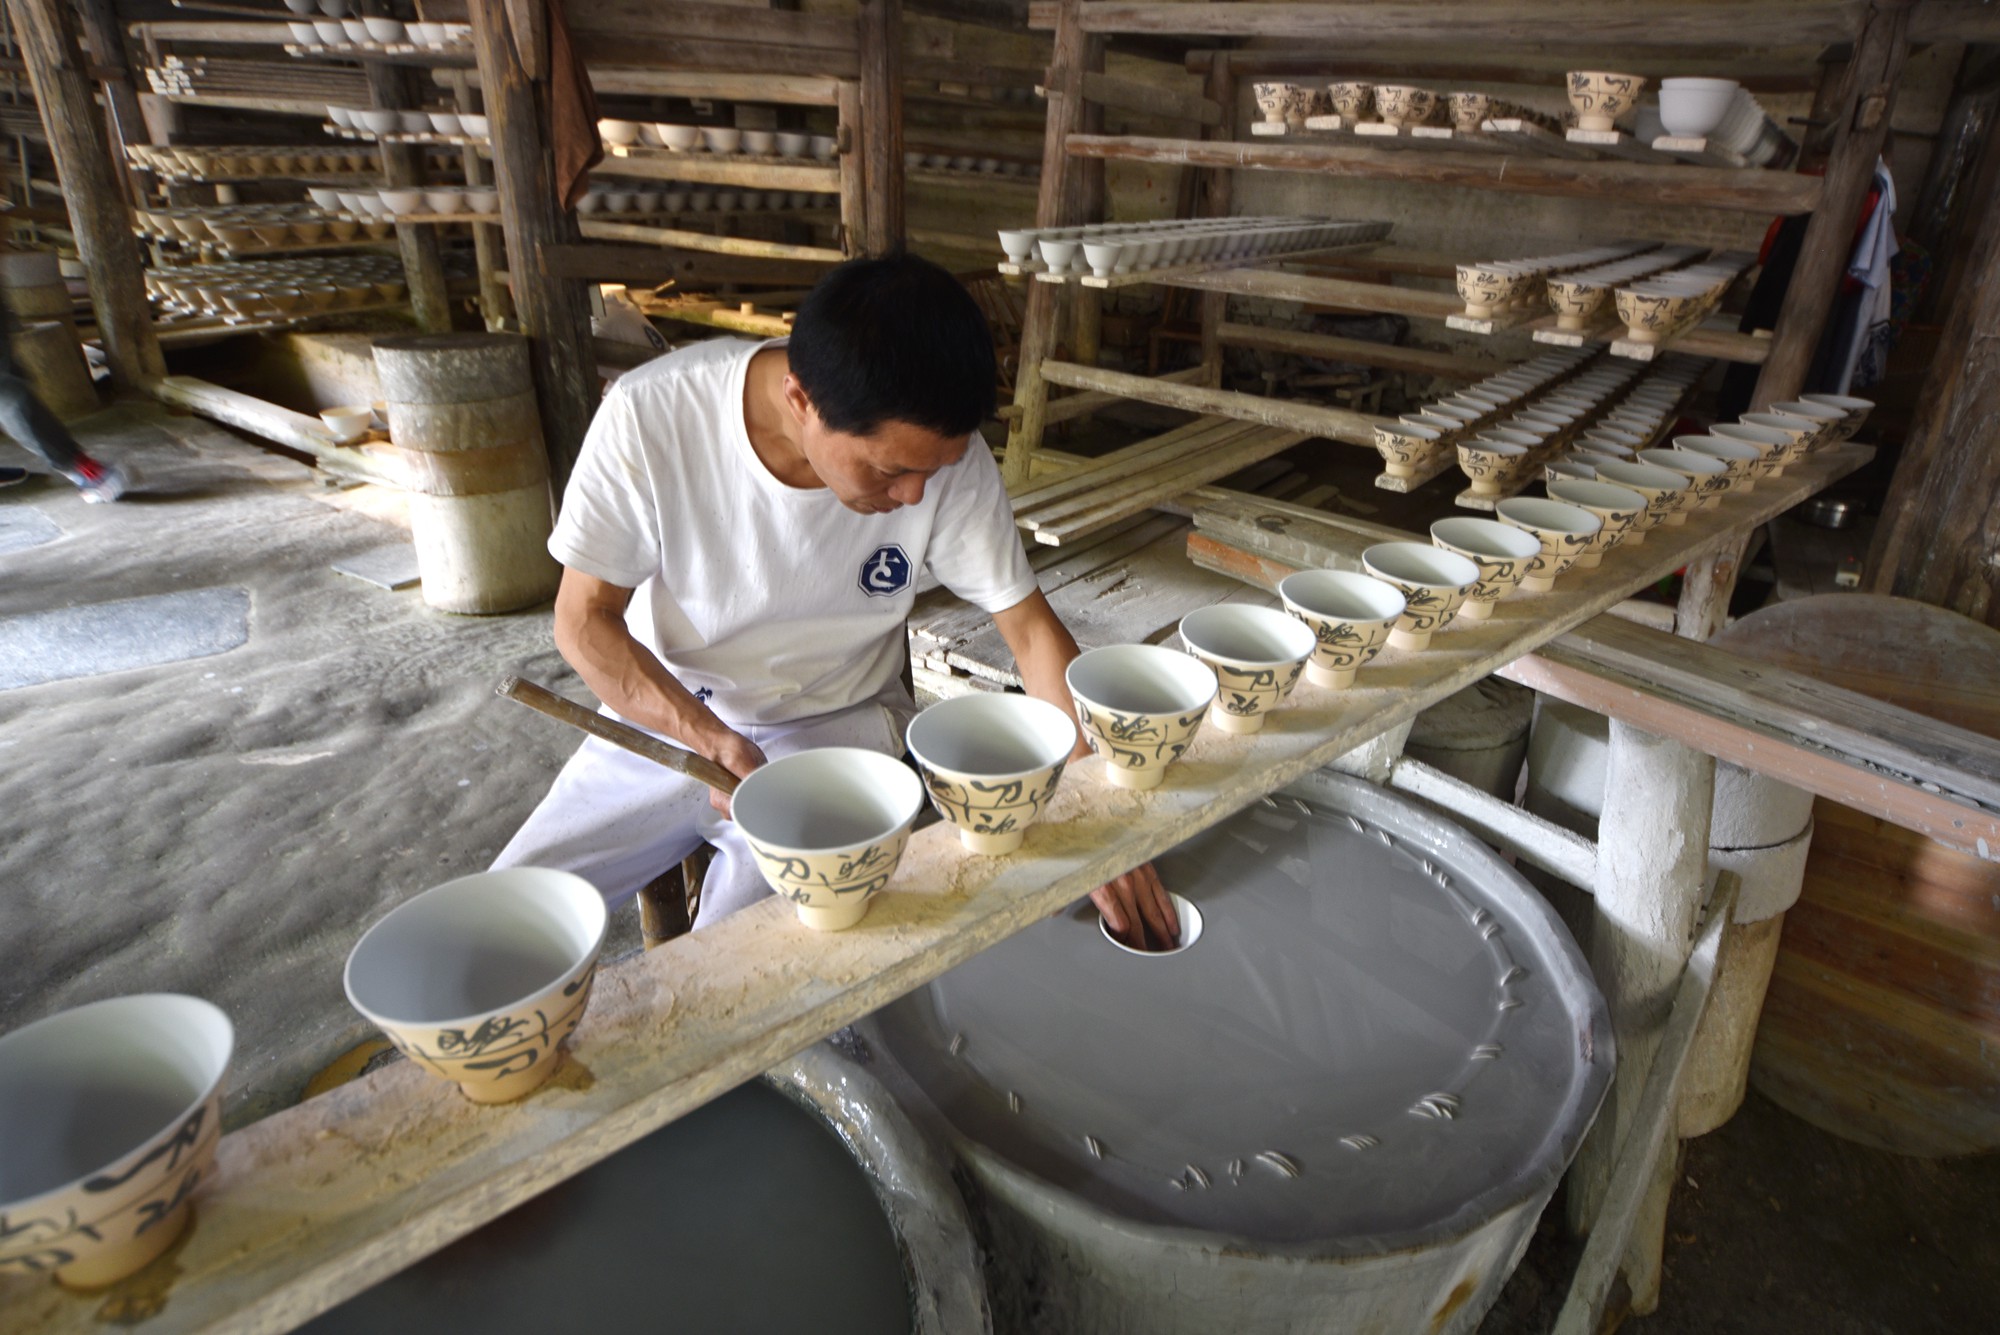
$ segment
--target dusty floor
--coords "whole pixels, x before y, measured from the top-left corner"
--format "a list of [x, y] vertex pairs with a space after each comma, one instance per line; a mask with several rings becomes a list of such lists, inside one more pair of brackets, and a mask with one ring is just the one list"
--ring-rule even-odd
[[[0, 493], [9, 531], [60, 530], [55, 539], [0, 555], [0, 618], [167, 592], [243, 588], [250, 598], [248, 642], [209, 657], [0, 691], [0, 957], [0, 1010], [6, 1029], [94, 997], [148, 989], [189, 990], [226, 1006], [240, 1030], [231, 1114], [238, 1118], [291, 1101], [312, 1072], [368, 1033], [343, 998], [339, 965], [363, 926], [415, 890], [483, 865], [535, 801], [574, 742], [553, 723], [492, 697], [493, 682], [510, 670], [576, 691], [549, 639], [547, 611], [502, 618], [454, 618], [428, 612], [415, 588], [391, 593], [331, 571], [333, 561], [406, 539], [393, 496], [322, 488], [309, 472], [197, 421], [126, 408], [90, 421], [90, 447], [143, 473], [141, 493], [116, 507], [85, 507], [66, 486], [39, 479]], [[1817, 1132], [1755, 1095], [1734, 1122], [1690, 1147], [1671, 1223], [1663, 1307], [1627, 1330], [1669, 1334], [1959, 1332], [1992, 1329], [2000, 1281], [2000, 1157], [1933, 1163], [1871, 1152]], [[1548, 1222], [1483, 1330], [1495, 1335], [1546, 1331], [1559, 1305], [1577, 1247]]]

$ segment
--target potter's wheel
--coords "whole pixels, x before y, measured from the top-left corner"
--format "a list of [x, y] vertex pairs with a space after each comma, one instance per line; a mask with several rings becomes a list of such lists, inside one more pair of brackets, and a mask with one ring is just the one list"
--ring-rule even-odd
[[1034, 926], [880, 1013], [872, 1034], [961, 1145], [1126, 1221], [1219, 1234], [1281, 1249], [1321, 1250], [1333, 1240], [1369, 1239], [1369, 1251], [1484, 1215], [1551, 1187], [1601, 1098], [1610, 1067], [1608, 1020], [1575, 946], [1540, 898], [1490, 850], [1414, 803], [1356, 781], [1321, 784], [1312, 807], [1290, 797], [1255, 805], [1157, 861], [1165, 883], [1201, 908], [1204, 930], [1194, 945], [1172, 956], [1136, 957], [1107, 942], [1088, 906]]

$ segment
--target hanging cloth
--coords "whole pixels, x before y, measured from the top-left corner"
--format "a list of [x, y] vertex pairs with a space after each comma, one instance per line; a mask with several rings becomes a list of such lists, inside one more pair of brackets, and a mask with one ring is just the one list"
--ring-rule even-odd
[[572, 41], [567, 22], [564, 0], [547, 0], [551, 150], [556, 191], [565, 209], [572, 209], [588, 188], [588, 171], [606, 157], [598, 128], [598, 108], [587, 69]]
[[1879, 198], [1857, 242], [1847, 271], [1849, 282], [1861, 288], [1858, 310], [1838, 371], [1837, 383], [1832, 392], [1845, 394], [1858, 385], [1864, 386], [1881, 380], [1886, 368], [1892, 308], [1892, 264], [1899, 251], [1893, 220], [1896, 203], [1895, 185], [1886, 164], [1878, 157], [1874, 185]]

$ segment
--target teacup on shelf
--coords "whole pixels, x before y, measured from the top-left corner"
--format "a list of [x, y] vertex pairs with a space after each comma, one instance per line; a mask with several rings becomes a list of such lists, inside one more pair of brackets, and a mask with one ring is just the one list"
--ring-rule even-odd
[[1364, 82], [1354, 81], [1329, 82], [1326, 89], [1335, 112], [1348, 121], [1357, 122], [1364, 120], [1371, 114], [1373, 103], [1373, 85]]
[[1530, 533], [1497, 521], [1481, 518], [1456, 516], [1434, 522], [1429, 529], [1434, 545], [1472, 561], [1479, 569], [1479, 579], [1468, 593], [1459, 615], [1479, 621], [1491, 617], [1494, 604], [1520, 584], [1530, 565], [1542, 550], [1539, 540]]
[[1087, 741], [1105, 763], [1105, 776], [1114, 785], [1136, 789], [1152, 789], [1163, 783], [1168, 766], [1186, 750], [1218, 692], [1216, 673], [1191, 656], [1151, 645], [1116, 645], [1089, 650], [1071, 662], [1065, 674]]
[[1317, 642], [1304, 674], [1310, 682], [1323, 687], [1340, 688], [1351, 686], [1359, 669], [1381, 652], [1407, 602], [1396, 587], [1363, 573], [1327, 570], [1299, 571], [1281, 581], [1278, 591], [1286, 609], [1312, 629]]
[[1391, 424], [1379, 424], [1374, 429], [1375, 445], [1384, 460], [1385, 474], [1397, 477], [1411, 477], [1423, 469], [1444, 446], [1442, 429], [1434, 426], [1422, 426], [1399, 422]]
[[1586, 569], [1600, 565], [1605, 552], [1625, 541], [1637, 545], [1643, 542], [1642, 520], [1648, 509], [1646, 498], [1632, 489], [1601, 481], [1562, 479], [1544, 484], [1551, 499], [1589, 511], [1601, 520], [1600, 530], [1577, 562]]
[[1640, 94], [1647, 81], [1645, 77], [1615, 72], [1573, 71], [1566, 76], [1569, 100], [1576, 113], [1579, 128], [1592, 131], [1614, 130], [1616, 121], [1637, 106]]
[[1458, 466], [1470, 483], [1470, 492], [1480, 496], [1499, 496], [1530, 462], [1532, 448], [1526, 445], [1482, 437], [1460, 442], [1457, 447]]
[[1679, 526], [1685, 523], [1685, 511], [1692, 499], [1686, 478], [1682, 475], [1653, 465], [1619, 460], [1604, 460], [1594, 464], [1598, 479], [1628, 488], [1645, 498], [1648, 512], [1640, 524], [1646, 528], [1662, 525]]
[[919, 713], [906, 730], [906, 745], [923, 773], [933, 807], [958, 829], [961, 845], [973, 852], [992, 856], [1012, 852], [1024, 842], [1026, 830], [1053, 797], [1078, 736], [1075, 723], [1060, 708], [1026, 695], [973, 694], [941, 702]]
[[1436, 104], [1436, 94], [1427, 89], [1407, 85], [1379, 84], [1374, 86], [1374, 98], [1377, 111], [1384, 123], [1392, 127], [1400, 127], [1406, 124], [1422, 124], [1427, 121]]
[[1179, 632], [1187, 651], [1207, 665], [1217, 675], [1218, 689], [1209, 720], [1223, 730], [1237, 734], [1260, 731], [1266, 714], [1291, 694], [1317, 642], [1314, 633], [1297, 619], [1275, 609], [1239, 604], [1222, 604], [1196, 610], [1181, 620]]
[[1521, 587], [1530, 592], [1546, 592], [1553, 588], [1555, 579], [1575, 565], [1596, 538], [1603, 522], [1591, 511], [1556, 501], [1529, 497], [1515, 497], [1497, 502], [1495, 513], [1500, 521], [1526, 532], [1537, 539], [1541, 549], [1522, 576]]
[[1873, 401], [1853, 396], [1821, 393], [1806, 393], [1800, 395], [1797, 401], [1840, 410], [1844, 416], [1843, 423], [1832, 438], [1835, 443], [1853, 439], [1875, 406]]
[[1405, 610], [1397, 619], [1388, 641], [1394, 647], [1413, 650], [1427, 647], [1433, 634], [1448, 625], [1480, 579], [1480, 567], [1461, 555], [1413, 540], [1375, 544], [1363, 551], [1362, 564], [1369, 575], [1397, 589], [1405, 598]]
[[1773, 477], [1781, 475], [1788, 463], [1803, 455], [1812, 437], [1811, 431], [1800, 434], [1758, 424], [1740, 423], [1719, 423], [1711, 426], [1710, 432], [1712, 436], [1745, 444], [1759, 451], [1760, 457], [1752, 472], [1761, 477]]
[[1769, 445], [1761, 447], [1746, 442], [1713, 435], [1685, 435], [1675, 437], [1673, 443], [1677, 449], [1713, 458], [1725, 464], [1728, 489], [1747, 493], [1753, 491], [1764, 460], [1770, 449]]
[[801, 922], [814, 930], [841, 930], [855, 925], [866, 913], [870, 899], [887, 886], [901, 858], [924, 799], [923, 782], [898, 760], [864, 748], [830, 747], [801, 752], [767, 763], [745, 779], [731, 799], [732, 818], [742, 831], [761, 872], [775, 893], [793, 902]]
[[1686, 508], [1713, 509], [1719, 507], [1722, 494], [1732, 485], [1729, 467], [1720, 459], [1679, 448], [1654, 448], [1638, 451], [1639, 461], [1679, 473], [1688, 479], [1693, 500]]
[[1466, 91], [1454, 91], [1446, 94], [1446, 102], [1454, 130], [1461, 133], [1475, 133], [1491, 115], [1492, 98], [1488, 94]]
[[1286, 95], [1290, 85], [1282, 82], [1256, 82], [1252, 86], [1260, 121], [1266, 124], [1284, 124], [1287, 102]]
[[1610, 289], [1603, 285], [1589, 280], [1552, 276], [1544, 282], [1548, 304], [1557, 317], [1557, 328], [1568, 331], [1579, 331], [1587, 328], [1603, 309]]

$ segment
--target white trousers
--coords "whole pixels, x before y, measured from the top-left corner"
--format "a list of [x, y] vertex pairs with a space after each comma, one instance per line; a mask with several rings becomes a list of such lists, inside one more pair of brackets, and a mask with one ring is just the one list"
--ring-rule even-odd
[[[523, 865], [570, 871], [591, 882], [613, 907], [621, 904], [706, 841], [717, 850], [702, 884], [696, 928], [704, 927], [771, 894], [737, 826], [713, 810], [706, 785], [595, 737], [587, 739], [559, 773], [550, 790], [492, 864], [494, 870]], [[902, 728], [913, 708], [874, 699], [835, 713], [777, 725], [740, 725], [736, 728], [772, 760], [809, 749], [833, 746], [860, 747], [899, 757], [904, 751]]]

